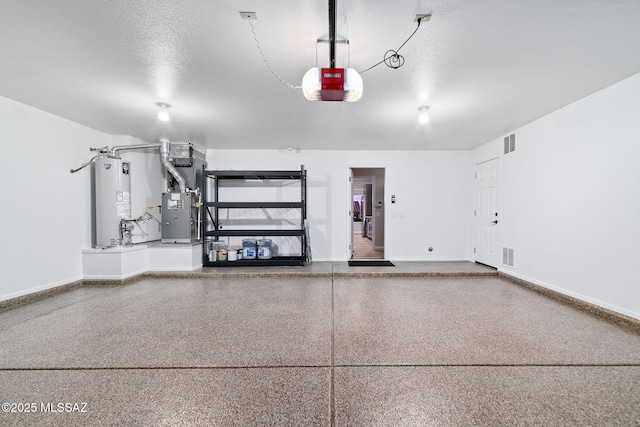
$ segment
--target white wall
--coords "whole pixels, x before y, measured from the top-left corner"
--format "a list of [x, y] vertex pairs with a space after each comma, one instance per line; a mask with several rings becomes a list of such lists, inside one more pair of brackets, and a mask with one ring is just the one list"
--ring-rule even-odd
[[[100, 147], [142, 142], [128, 137], [115, 137], [0, 96], [0, 138], [4, 155], [0, 175], [5, 188], [0, 216], [0, 222], [3, 226], [0, 242], [0, 269], [2, 276], [0, 283], [0, 301], [80, 280], [83, 276], [81, 250], [91, 245], [90, 171], [88, 167], [72, 175], [70, 171], [93, 157], [88, 147]], [[160, 201], [156, 191], [164, 185], [158, 163], [158, 155], [143, 158], [141, 153], [128, 153], [128, 158], [132, 160], [132, 204], [134, 216], [141, 214], [145, 207]], [[154, 234], [153, 225], [148, 223], [145, 236], [151, 240], [160, 234]], [[138, 230], [138, 241], [142, 240], [142, 230]]]
[[0, 216], [0, 221], [3, 225], [0, 262], [2, 277], [0, 288], [0, 299], [6, 299], [82, 279], [81, 248], [87, 246], [90, 241], [90, 182], [88, 169], [72, 175], [69, 169], [77, 167], [90, 158], [89, 147], [110, 145], [111, 136], [0, 96], [0, 137], [5, 158], [0, 173], [5, 188]]
[[[391, 260], [467, 260], [471, 258], [470, 214], [471, 210], [471, 178], [469, 174], [471, 159], [469, 152], [338, 151], [317, 150], [296, 152], [269, 150], [258, 151], [236, 150], [207, 150], [208, 169], [265, 170], [298, 170], [303, 163], [308, 171], [308, 215], [311, 231], [311, 242], [314, 260], [348, 260], [352, 201], [348, 184], [349, 169], [360, 167], [385, 168], [385, 206], [386, 218], [385, 241], [385, 257]], [[396, 194], [396, 204], [390, 204], [390, 196]], [[429, 246], [434, 248], [433, 252], [426, 251]]]
[[637, 75], [516, 130], [516, 152], [502, 155], [502, 138], [490, 142], [473, 151], [473, 164], [493, 157], [502, 156], [502, 203], [501, 216], [502, 246], [514, 248], [514, 268], [502, 267], [505, 272], [535, 283], [636, 318], [640, 318], [640, 289], [637, 269], [640, 257], [640, 104], [640, 75]]

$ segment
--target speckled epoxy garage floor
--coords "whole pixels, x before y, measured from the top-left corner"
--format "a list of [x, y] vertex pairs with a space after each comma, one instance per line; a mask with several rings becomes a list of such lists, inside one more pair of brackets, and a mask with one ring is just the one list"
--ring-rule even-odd
[[[474, 264], [443, 265], [431, 264], [428, 271], [411, 263], [398, 268], [353, 270], [343, 265], [316, 265], [304, 270], [245, 270], [246, 277], [234, 277], [232, 270], [220, 269], [183, 276], [161, 275], [121, 286], [88, 286], [0, 312], [0, 399], [18, 412], [36, 403], [36, 413], [0, 412], [0, 425], [218, 425], [331, 426], [525, 425], [640, 426], [640, 334], [509, 282]], [[57, 403], [86, 404], [76, 407]]]

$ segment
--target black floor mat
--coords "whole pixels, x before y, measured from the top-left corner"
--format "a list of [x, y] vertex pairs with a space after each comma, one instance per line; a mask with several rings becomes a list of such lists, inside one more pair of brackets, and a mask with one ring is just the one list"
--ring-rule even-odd
[[389, 261], [383, 260], [349, 260], [348, 263], [350, 267], [394, 267], [394, 264]]

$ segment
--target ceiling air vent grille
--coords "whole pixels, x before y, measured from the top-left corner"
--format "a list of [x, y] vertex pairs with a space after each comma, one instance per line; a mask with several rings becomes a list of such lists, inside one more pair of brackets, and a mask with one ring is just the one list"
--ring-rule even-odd
[[512, 267], [514, 266], [514, 250], [513, 248], [509, 248], [503, 247], [503, 265], [509, 266]]
[[504, 140], [504, 154], [507, 154], [512, 152], [515, 151], [515, 134], [511, 134], [511, 135], [505, 137]]

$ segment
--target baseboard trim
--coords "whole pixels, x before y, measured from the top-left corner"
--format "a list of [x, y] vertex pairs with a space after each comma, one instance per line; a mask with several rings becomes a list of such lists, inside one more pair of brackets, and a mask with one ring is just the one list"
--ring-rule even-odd
[[55, 286], [42, 290], [15, 297], [0, 301], [0, 311], [42, 300], [52, 296], [67, 292], [82, 287], [85, 282], [82, 280], [77, 280], [72, 282]]
[[502, 271], [498, 271], [499, 276], [515, 284], [526, 288], [553, 299], [612, 322], [619, 325], [632, 329], [640, 334], [640, 320], [595, 304], [534, 283], [509, 274]]

